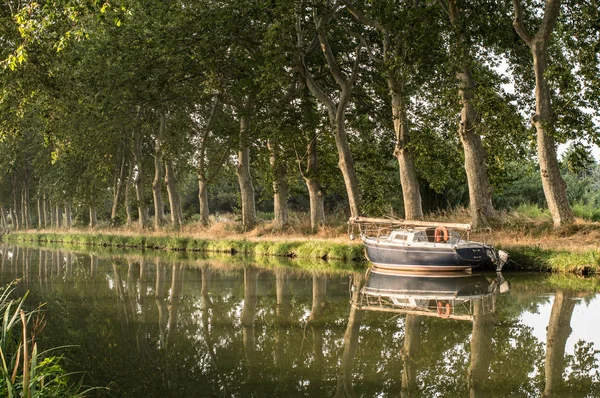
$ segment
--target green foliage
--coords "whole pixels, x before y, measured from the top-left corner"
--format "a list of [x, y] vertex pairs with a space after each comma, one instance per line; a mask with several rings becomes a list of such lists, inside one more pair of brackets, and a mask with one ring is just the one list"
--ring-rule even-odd
[[43, 397], [77, 397], [84, 396], [86, 392], [81, 392], [81, 385], [70, 384], [69, 376], [61, 366], [62, 356], [51, 355], [55, 350], [38, 351], [38, 343], [35, 339], [43, 329], [44, 320], [40, 309], [29, 313], [25, 310], [23, 305], [27, 295], [17, 299], [11, 299], [13, 290], [11, 285], [0, 288], [0, 315], [2, 319], [0, 331], [0, 356], [2, 360], [0, 364], [0, 396], [7, 397], [26, 397], [30, 398]]

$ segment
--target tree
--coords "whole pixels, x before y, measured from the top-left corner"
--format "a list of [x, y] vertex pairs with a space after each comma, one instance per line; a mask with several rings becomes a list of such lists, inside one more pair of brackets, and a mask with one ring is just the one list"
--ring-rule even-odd
[[536, 85], [535, 91], [536, 105], [536, 112], [531, 120], [536, 129], [537, 135], [537, 150], [544, 192], [555, 227], [571, 223], [575, 220], [566, 193], [566, 184], [560, 173], [556, 152], [554, 133], [555, 114], [552, 107], [552, 92], [546, 75], [549, 63], [549, 43], [560, 12], [560, 0], [548, 0], [546, 3], [541, 24], [535, 34], [531, 35], [525, 25], [523, 6], [520, 0], [513, 0], [514, 14], [514, 27], [519, 36], [530, 49], [533, 59], [533, 63]]

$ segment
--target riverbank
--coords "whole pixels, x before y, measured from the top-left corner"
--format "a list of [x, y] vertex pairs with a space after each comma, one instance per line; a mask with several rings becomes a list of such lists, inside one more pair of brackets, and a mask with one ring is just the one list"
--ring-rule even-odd
[[[144, 233], [126, 232], [115, 233], [76, 231], [71, 232], [57, 231], [27, 231], [12, 233], [2, 236], [4, 242], [31, 242], [119, 248], [142, 250], [157, 250], [190, 252], [239, 254], [256, 258], [273, 257], [322, 261], [323, 268], [327, 268], [328, 263], [334, 268], [342, 268], [355, 269], [368, 267], [360, 240], [350, 241], [346, 236], [317, 237], [287, 236], [253, 236], [231, 233], [229, 237], [220, 236], [216, 239], [178, 233], [158, 232]], [[474, 234], [473, 240], [493, 243], [498, 247], [509, 252], [511, 260], [503, 270], [535, 271], [587, 275], [600, 275], [600, 251], [594, 234], [584, 233], [585, 238], [574, 238], [575, 234], [563, 236], [552, 234], [534, 236], [530, 233], [513, 233], [499, 232], [492, 236], [488, 233]]]

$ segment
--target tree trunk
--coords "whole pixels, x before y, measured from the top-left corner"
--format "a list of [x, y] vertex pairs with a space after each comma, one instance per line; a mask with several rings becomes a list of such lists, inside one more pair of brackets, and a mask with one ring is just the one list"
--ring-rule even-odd
[[570, 294], [559, 290], [555, 296], [547, 330], [546, 354], [545, 369], [545, 388], [542, 397], [544, 398], [556, 396], [556, 391], [560, 389], [564, 382], [562, 377], [565, 367], [565, 348], [567, 340], [572, 331], [570, 324], [573, 312], [576, 302]]
[[240, 148], [238, 152], [238, 163], [236, 172], [238, 179], [241, 194], [242, 216], [242, 225], [245, 232], [252, 230], [256, 225], [257, 221], [254, 195], [255, 193], [250, 172], [249, 128], [250, 128], [251, 114], [254, 108], [253, 99], [250, 94], [240, 119]]
[[202, 226], [208, 226], [209, 222], [209, 215], [208, 192], [208, 182], [204, 177], [200, 176], [198, 178], [199, 190], [198, 199], [199, 197], [200, 213], [200, 221]]
[[162, 184], [164, 176], [163, 172], [161, 143], [165, 127], [165, 118], [164, 113], [161, 112], [160, 117], [160, 125], [158, 134], [155, 141], [155, 151], [154, 160], [155, 174], [152, 186], [154, 205], [154, 227], [157, 229], [164, 224], [164, 204], [162, 196]]
[[66, 229], [70, 229], [71, 228], [72, 220], [71, 206], [70, 203], [66, 203], [65, 208], [65, 227]]
[[[317, 179], [318, 172], [317, 151], [317, 141], [316, 132], [313, 132], [313, 135], [307, 147], [307, 166], [305, 170], [301, 170], [303, 166], [299, 165], [300, 171], [307, 186], [309, 193], [310, 211], [311, 229], [314, 231], [325, 224], [325, 219], [323, 194], [321, 186]], [[300, 164], [300, 159], [297, 160]]]
[[402, 94], [403, 89], [402, 85], [397, 83], [391, 76], [388, 76], [388, 86], [391, 94], [393, 119], [396, 138], [396, 145], [394, 151], [394, 155], [397, 159], [399, 166], [400, 182], [402, 190], [405, 214], [404, 218], [407, 220], [422, 220], [423, 216], [422, 203], [419, 184], [416, 169], [412, 152], [408, 146], [410, 134], [406, 112], [406, 104]]
[[171, 222], [173, 226], [177, 229], [181, 228], [182, 222], [182, 218], [181, 199], [179, 194], [177, 190], [177, 182], [175, 176], [173, 163], [170, 159], [165, 162], [165, 183], [167, 187], [169, 201], [170, 205], [171, 215]]
[[313, 272], [312, 279], [312, 302], [311, 311], [309, 316], [308, 321], [312, 325], [320, 322], [322, 318], [325, 311], [326, 303], [325, 299], [326, 297], [327, 275], [315, 272]]
[[24, 219], [24, 223], [27, 230], [32, 226], [32, 222], [30, 205], [29, 182], [29, 176], [26, 174], [23, 185], [23, 201]]
[[42, 203], [41, 197], [40, 199], [38, 196], [37, 203], [37, 215], [38, 213], [37, 221], [38, 229], [42, 229], [43, 223]]
[[351, 217], [357, 217], [361, 215], [361, 203], [358, 180], [355, 169], [352, 155], [350, 149], [345, 128], [345, 112], [338, 109], [338, 113], [334, 122], [334, 136], [338, 153], [338, 166], [342, 173], [348, 197]]
[[21, 212], [20, 217], [21, 215], [21, 224], [26, 230], [29, 229], [29, 225], [27, 216], [26, 211], [27, 213], [27, 206], [25, 198], [25, 185], [24, 185], [21, 191]]
[[131, 201], [130, 199], [131, 195], [133, 172], [133, 162], [130, 162], [127, 177], [126, 183], [125, 184], [124, 203], [126, 214], [126, 224], [128, 227], [132, 225], [132, 214]]
[[52, 202], [50, 201], [49, 200], [48, 206], [50, 225], [51, 228], [56, 228], [56, 214], [55, 209]]
[[267, 144], [270, 154], [270, 163], [273, 175], [274, 207], [274, 222], [277, 229], [283, 229], [288, 223], [288, 202], [287, 204], [288, 189], [286, 181], [286, 170], [285, 166], [281, 160], [279, 154], [279, 150], [278, 145], [269, 140]]
[[1, 219], [3, 229], [4, 228], [8, 228], [8, 223], [5, 210], [4, 205], [0, 205]]
[[173, 263], [172, 268], [172, 280], [168, 304], [168, 329], [166, 341], [167, 347], [173, 339], [172, 337], [177, 329], [177, 323], [180, 305], [180, 300], [183, 284], [183, 272], [179, 265]]
[[343, 349], [341, 361], [341, 371], [337, 383], [335, 397], [355, 397], [352, 384], [352, 368], [358, 344], [359, 331], [363, 316], [363, 311], [359, 310], [357, 306], [360, 292], [365, 277], [361, 274], [353, 274], [352, 304], [350, 310], [347, 327], [344, 336], [343, 343]]
[[[326, 34], [325, 27], [328, 16], [324, 15], [314, 19], [316, 26], [320, 45], [331, 75], [339, 87], [339, 91], [334, 96], [326, 94], [325, 92], [314, 79], [306, 67], [303, 55], [297, 56], [295, 60], [297, 70], [303, 78], [311, 93], [326, 107], [336, 144], [338, 155], [338, 166], [343, 176], [349, 203], [351, 217], [356, 217], [360, 215], [361, 202], [358, 182], [345, 128], [345, 113], [352, 94], [352, 90], [358, 75], [361, 46], [356, 47], [354, 66], [349, 77], [343, 73], [336, 60]], [[302, 32], [297, 31], [297, 36], [301, 38]]]
[[421, 335], [422, 317], [412, 314], [407, 314], [404, 327], [405, 331], [404, 344], [401, 353], [403, 361], [403, 368], [401, 380], [401, 398], [407, 398], [413, 396], [417, 388], [416, 381], [417, 372], [416, 365], [416, 358], [420, 351], [421, 345]]
[[125, 182], [127, 167], [126, 161], [125, 150], [122, 157], [119, 175], [118, 174], [117, 180], [115, 184], [115, 189], [111, 211], [111, 226], [116, 226], [117, 222], [117, 213], [119, 201], [121, 194], [122, 188]]
[[48, 204], [45, 193], [43, 195], [43, 222], [44, 228], [47, 228], [49, 223], [51, 224], [51, 222], [49, 219], [48, 208]]
[[89, 228], [95, 228], [97, 225], [97, 215], [95, 207], [92, 205], [90, 205], [89, 208], [89, 220], [90, 218], [89, 224]]
[[537, 134], [537, 150], [544, 193], [555, 227], [574, 222], [574, 215], [568, 201], [565, 182], [560, 173], [556, 152], [556, 145], [552, 133], [554, 121], [554, 114], [551, 103], [551, 91], [545, 76], [548, 65], [548, 51], [546, 43], [539, 41], [534, 41], [531, 47], [533, 58], [536, 81], [535, 95], [536, 99], [536, 115], [532, 118]]
[[143, 178], [143, 164], [142, 143], [142, 139], [141, 135], [136, 135], [134, 143], [134, 153], [137, 169], [137, 173], [135, 177], [136, 198], [137, 202], [138, 214], [139, 219], [138, 220], [140, 228], [145, 228], [148, 224], [148, 209], [145, 202], [145, 196]]
[[13, 173], [12, 180], [12, 189], [11, 194], [13, 203], [12, 212], [11, 216], [12, 220], [13, 229], [20, 229], [20, 221], [18, 216], [19, 210], [19, 209], [18, 205], [19, 201], [17, 197], [17, 184], [16, 177]]
[[254, 320], [256, 315], [257, 297], [257, 289], [258, 269], [251, 267], [245, 267], [244, 272], [244, 303], [240, 319], [243, 329], [243, 343], [245, 351], [247, 366], [249, 374], [252, 375], [255, 373], [254, 359], [255, 349], [254, 326]]
[[473, 227], [478, 228], [488, 225], [489, 219], [493, 214], [492, 193], [492, 188], [488, 178], [486, 161], [487, 155], [480, 136], [476, 133], [477, 113], [472, 103], [473, 93], [475, 84], [471, 71], [469, 67], [464, 67], [462, 72], [458, 74], [460, 81], [459, 95], [462, 102], [461, 118], [458, 132], [460, 137], [464, 152], [465, 162], [465, 168], [469, 189], [470, 209]]
[[470, 393], [470, 398], [485, 397], [490, 395], [482, 389], [489, 377], [489, 367], [494, 354], [492, 342], [494, 325], [494, 316], [490, 313], [484, 313], [483, 301], [479, 300], [473, 304], [474, 319], [470, 345], [471, 350], [469, 371], [467, 376]]
[[[492, 201], [492, 188], [488, 178], [486, 161], [487, 155], [480, 136], [477, 132], [477, 126], [479, 122], [479, 118], [473, 104], [475, 82], [469, 65], [471, 58], [469, 53], [467, 39], [464, 33], [459, 33], [458, 43], [456, 45], [463, 54], [463, 64], [456, 76], [459, 81], [458, 93], [462, 106], [458, 133], [463, 147], [465, 160], [465, 168], [469, 189], [470, 209], [473, 227], [478, 228], [486, 226], [494, 212]], [[450, 21], [457, 29], [461, 23], [458, 7], [454, 1], [448, 0]]]
[[56, 215], [56, 228], [58, 229], [62, 228], [63, 222], [62, 206], [59, 204], [57, 204], [55, 209]]

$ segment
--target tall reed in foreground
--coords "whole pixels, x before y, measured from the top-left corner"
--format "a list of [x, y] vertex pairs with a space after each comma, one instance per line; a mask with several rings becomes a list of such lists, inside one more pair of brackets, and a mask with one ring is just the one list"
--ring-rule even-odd
[[69, 375], [60, 365], [61, 357], [50, 355], [53, 350], [39, 352], [36, 340], [37, 334], [43, 329], [45, 322], [42, 314], [39, 310], [31, 311], [26, 311], [23, 306], [27, 294], [17, 299], [10, 299], [14, 292], [15, 281], [10, 286], [0, 287], [0, 314], [1, 318], [0, 339], [0, 396], [9, 398], [18, 397], [30, 398], [39, 397], [83, 397], [87, 391], [81, 391], [81, 383], [77, 385], [70, 384]]

